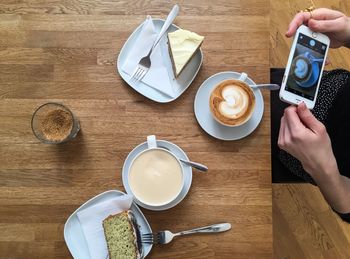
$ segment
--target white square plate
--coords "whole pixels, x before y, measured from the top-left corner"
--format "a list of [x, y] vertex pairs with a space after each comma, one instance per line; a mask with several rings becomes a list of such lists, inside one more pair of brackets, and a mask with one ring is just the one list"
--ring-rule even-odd
[[[162, 37], [159, 43], [164, 62], [168, 72], [169, 78], [174, 80], [170, 80], [175, 93], [175, 97], [171, 97], [147, 85], [142, 82], [130, 82], [130, 76], [121, 69], [127, 58], [130, 50], [134, 43], [137, 39], [142, 28], [143, 23], [137, 27], [133, 33], [130, 36], [122, 48], [119, 54], [117, 62], [117, 68], [118, 72], [125, 82], [136, 91], [148, 98], [156, 102], [165, 103], [173, 101], [179, 97], [190, 85], [196, 76], [202, 64], [203, 56], [201, 49], [199, 49], [181, 73], [179, 77], [175, 79], [174, 76], [172, 65], [168, 49], [168, 40], [166, 34]], [[161, 19], [152, 19], [155, 27], [155, 30], [159, 33], [165, 21]], [[167, 32], [172, 32], [180, 28], [173, 24], [169, 28]]]
[[[68, 248], [72, 255], [76, 259], [91, 259], [89, 252], [87, 243], [84, 236], [83, 231], [77, 216], [77, 212], [81, 210], [85, 209], [98, 203], [106, 201], [109, 199], [117, 197], [126, 194], [116, 190], [111, 190], [100, 194], [94, 197], [86, 202], [77, 209], [68, 219], [65, 224], [64, 229], [64, 237]], [[149, 226], [148, 222], [145, 217], [141, 211], [133, 201], [130, 209], [134, 213], [137, 223], [139, 226], [141, 235], [145, 233], [152, 233], [151, 227]], [[152, 248], [152, 244], [143, 244], [144, 258], [148, 255]]]

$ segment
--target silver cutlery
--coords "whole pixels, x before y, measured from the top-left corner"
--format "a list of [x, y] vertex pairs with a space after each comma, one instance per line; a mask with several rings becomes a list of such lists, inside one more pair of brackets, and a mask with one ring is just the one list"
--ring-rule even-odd
[[[190, 166], [200, 171], [204, 172], [208, 171], [208, 167], [202, 164], [195, 162], [187, 160], [182, 159], [178, 157], [176, 158], [180, 159], [178, 160], [185, 164]], [[171, 152], [172, 151], [168, 148], [163, 146], [159, 146], [157, 147], [165, 149]]]
[[176, 4], [172, 9], [162, 27], [160, 32], [157, 37], [148, 53], [145, 57], [141, 58], [134, 72], [131, 77], [131, 81], [135, 81], [135, 82], [139, 81], [146, 75], [149, 70], [151, 66], [151, 61], [150, 57], [154, 49], [157, 45], [164, 34], [168, 29], [173, 22], [177, 15], [179, 11], [179, 6]]
[[249, 85], [251, 88], [256, 89], [263, 89], [272, 90], [276, 90], [280, 89], [280, 85], [274, 84], [259, 84], [255, 85]]
[[199, 233], [217, 233], [226, 231], [232, 228], [230, 223], [219, 223], [221, 224], [216, 224], [208, 226], [197, 228], [191, 230], [183, 231], [176, 233], [175, 234], [167, 230], [158, 232], [156, 233], [147, 233], [142, 235], [142, 243], [161, 244], [166, 244], [172, 241], [174, 237], [179, 236], [192, 234]]

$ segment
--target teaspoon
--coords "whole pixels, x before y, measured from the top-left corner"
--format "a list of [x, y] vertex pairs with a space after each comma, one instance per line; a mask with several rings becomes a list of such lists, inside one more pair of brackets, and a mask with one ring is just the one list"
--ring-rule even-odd
[[280, 89], [280, 85], [274, 84], [259, 84], [255, 85], [249, 85], [251, 88], [256, 89], [263, 89], [272, 90], [276, 90]]
[[[185, 164], [190, 166], [200, 171], [204, 172], [208, 171], [208, 167], [202, 164], [195, 162], [185, 160], [178, 157], [176, 158], [180, 159], [178, 160]], [[157, 147], [165, 149], [171, 152], [171, 150], [166, 147], [162, 146], [159, 146]]]

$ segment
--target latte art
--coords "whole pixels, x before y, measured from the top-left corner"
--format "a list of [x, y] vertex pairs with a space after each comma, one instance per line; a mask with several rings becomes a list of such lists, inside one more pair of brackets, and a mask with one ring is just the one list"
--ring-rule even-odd
[[255, 106], [255, 97], [253, 92], [249, 86], [243, 82], [238, 80], [225, 80], [215, 87], [211, 94], [210, 99], [210, 108], [213, 115], [216, 120], [221, 123], [228, 126], [237, 126], [242, 124], [250, 118]]
[[222, 96], [224, 100], [219, 104], [219, 109], [222, 115], [228, 118], [232, 118], [234, 119], [239, 117], [246, 112], [248, 106], [249, 100], [246, 92], [241, 88], [236, 85], [226, 85], [222, 91]]

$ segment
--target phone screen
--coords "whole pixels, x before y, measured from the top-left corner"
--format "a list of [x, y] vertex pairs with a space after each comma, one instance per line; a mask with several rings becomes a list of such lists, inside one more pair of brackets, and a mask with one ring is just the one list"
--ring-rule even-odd
[[321, 75], [322, 66], [327, 48], [327, 45], [308, 36], [301, 33], [299, 33], [296, 46], [291, 65], [289, 72], [288, 79], [285, 88], [285, 90], [310, 100], [314, 100], [316, 92], [319, 79]]

